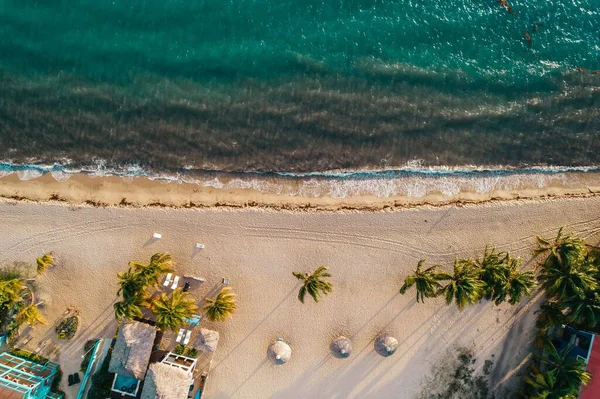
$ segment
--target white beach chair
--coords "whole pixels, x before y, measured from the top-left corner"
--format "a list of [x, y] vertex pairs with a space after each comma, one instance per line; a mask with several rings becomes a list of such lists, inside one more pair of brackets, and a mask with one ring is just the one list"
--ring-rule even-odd
[[175, 276], [174, 281], [173, 279], [173, 284], [171, 285], [171, 289], [175, 290], [177, 288], [178, 284], [178, 282], [180, 278], [179, 276]]
[[164, 285], [165, 287], [169, 285], [171, 283], [173, 275], [171, 274], [173, 273], [168, 273], [165, 280]]
[[153, 236], [154, 239], [160, 239], [162, 238], [162, 234], [158, 233], [154, 233]]
[[183, 342], [184, 345], [187, 345], [189, 343], [191, 336], [191, 332], [193, 331], [189, 330], [188, 330], [185, 336], [185, 338]]
[[203, 249], [205, 248], [204, 244], [198, 243], [196, 243], [196, 249]]
[[176, 341], [178, 343], [182, 340], [185, 330], [182, 328], [181, 327], [177, 336]]
[[222, 284], [224, 285], [228, 285], [229, 283], [229, 278], [222, 278]]

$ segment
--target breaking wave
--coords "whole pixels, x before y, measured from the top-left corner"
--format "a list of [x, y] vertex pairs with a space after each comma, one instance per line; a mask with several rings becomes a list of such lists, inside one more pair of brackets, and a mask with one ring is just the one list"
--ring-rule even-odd
[[0, 178], [15, 173], [20, 180], [32, 180], [49, 173], [56, 181], [67, 181], [72, 175], [83, 174], [92, 177], [117, 176], [130, 183], [135, 177], [184, 184], [193, 184], [208, 188], [254, 190], [262, 193], [312, 198], [324, 196], [339, 199], [361, 196], [373, 196], [381, 198], [404, 196], [419, 198], [431, 193], [453, 196], [461, 192], [486, 193], [531, 188], [560, 187], [567, 188], [585, 185], [600, 185], [600, 166], [579, 167], [535, 166], [522, 168], [466, 167], [422, 167], [419, 162], [412, 162], [400, 168], [375, 170], [349, 170], [303, 173], [275, 172], [225, 172], [205, 170], [183, 169], [173, 173], [154, 173], [137, 165], [131, 165], [117, 168], [107, 167], [103, 160], [87, 167], [75, 168], [66, 163], [57, 163], [53, 165], [0, 163]]

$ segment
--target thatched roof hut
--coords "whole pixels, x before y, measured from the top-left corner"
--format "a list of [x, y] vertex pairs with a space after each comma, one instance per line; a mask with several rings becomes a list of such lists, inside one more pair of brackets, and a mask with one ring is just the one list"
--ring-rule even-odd
[[341, 358], [345, 358], [349, 357], [352, 352], [352, 344], [349, 338], [341, 336], [332, 341], [330, 348], [334, 356]]
[[156, 333], [156, 328], [147, 324], [134, 321], [123, 323], [121, 326], [112, 353], [111, 359], [109, 365], [109, 371], [115, 373], [135, 378], [139, 380], [143, 380], [148, 366]]
[[153, 363], [148, 370], [141, 395], [141, 399], [188, 399], [189, 388], [193, 383], [193, 378], [191, 374], [184, 370], [174, 366], [169, 365], [165, 363]]
[[291, 347], [280, 339], [270, 346], [268, 350], [268, 355], [271, 359], [273, 361], [277, 364], [283, 364], [289, 361], [291, 357]]
[[194, 346], [198, 349], [204, 352], [211, 353], [215, 352], [218, 344], [219, 338], [219, 332], [203, 328], [201, 328], [196, 338]]
[[379, 335], [375, 341], [375, 348], [376, 352], [385, 357], [392, 355], [397, 349], [398, 345], [398, 341], [393, 337], [389, 335], [384, 333], [384, 334]]

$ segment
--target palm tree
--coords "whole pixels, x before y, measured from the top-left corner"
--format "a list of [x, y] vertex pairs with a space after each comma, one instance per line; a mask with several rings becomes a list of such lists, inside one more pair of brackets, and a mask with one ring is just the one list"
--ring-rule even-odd
[[539, 314], [536, 322], [536, 326], [542, 330], [546, 330], [551, 327], [563, 325], [565, 318], [561, 305], [555, 301], [548, 301], [543, 304], [538, 311], [534, 312]]
[[40, 324], [46, 324], [37, 306], [40, 304], [31, 304], [24, 307], [16, 314], [15, 318], [17, 325], [21, 325], [24, 323], [28, 323], [32, 327], [39, 323]]
[[508, 265], [509, 257], [508, 253], [504, 252], [497, 253], [495, 247], [490, 251], [488, 246], [486, 246], [482, 260], [472, 261], [473, 265], [480, 269], [480, 280], [486, 284], [485, 297], [489, 300], [494, 300], [497, 305], [504, 301], [507, 295], [509, 269]]
[[175, 289], [169, 298], [164, 292], [156, 299], [151, 303], [151, 308], [156, 317], [156, 321], [157, 325], [161, 330], [165, 330], [169, 329], [175, 331], [181, 326], [186, 324], [185, 319], [190, 317], [196, 312], [197, 308], [193, 299], [189, 299], [188, 294], [179, 289]]
[[46, 254], [41, 257], [38, 257], [36, 261], [37, 263], [37, 273], [40, 274], [44, 273], [48, 267], [52, 266], [55, 264], [55, 260], [53, 256], [50, 254]]
[[561, 227], [558, 232], [556, 237], [552, 243], [549, 239], [545, 239], [539, 236], [536, 237], [537, 247], [533, 250], [533, 254], [536, 255], [549, 252], [556, 256], [567, 254], [572, 252], [577, 253], [581, 253], [585, 247], [585, 243], [583, 239], [575, 236], [572, 232], [565, 235], [563, 235], [563, 227]]
[[594, 331], [600, 322], [600, 295], [595, 292], [588, 292], [583, 299], [577, 297], [570, 300], [566, 301], [565, 305], [569, 307], [569, 311], [567, 314], [567, 319], [570, 323]]
[[135, 271], [130, 267], [126, 272], [117, 274], [119, 281], [119, 290], [117, 291], [117, 295], [123, 295], [123, 298], [127, 301], [142, 296], [146, 288], [146, 282], [143, 276], [139, 273]]
[[294, 272], [292, 273], [297, 279], [302, 281], [303, 284], [299, 291], [298, 298], [304, 304], [305, 295], [308, 293], [317, 304], [321, 295], [327, 295], [334, 290], [332, 283], [326, 280], [323, 280], [323, 278], [331, 277], [331, 274], [327, 272], [328, 268], [327, 266], [321, 266], [311, 274]]
[[531, 296], [531, 291], [535, 285], [535, 274], [531, 271], [523, 272], [519, 270], [521, 263], [521, 258], [509, 258], [508, 263], [508, 267], [509, 271], [506, 290], [510, 298], [508, 301], [511, 305], [518, 303], [525, 296]]
[[561, 388], [557, 386], [556, 371], [550, 371], [542, 372], [536, 369], [524, 378], [526, 385], [532, 392], [527, 395], [527, 399], [577, 399], [577, 394], [572, 392], [572, 390], [568, 388]]
[[595, 278], [595, 274], [598, 273], [598, 268], [593, 264], [588, 262], [585, 257], [572, 253], [573, 256], [558, 256], [550, 255], [544, 263], [540, 272], [538, 278], [548, 297], [557, 299], [563, 301], [576, 297], [583, 298], [586, 292], [592, 291], [598, 288], [598, 284]]
[[479, 270], [473, 266], [471, 262], [468, 261], [455, 259], [453, 267], [453, 274], [449, 279], [449, 283], [441, 290], [445, 294], [446, 304], [451, 304], [454, 299], [459, 310], [463, 309], [465, 305], [473, 304], [480, 300], [485, 290], [486, 284], [479, 279]]
[[207, 317], [212, 321], [225, 321], [229, 317], [230, 317], [235, 310], [237, 306], [235, 299], [236, 295], [231, 292], [231, 287], [224, 287], [214, 299], [209, 298], [205, 298], [206, 304], [202, 309], [203, 311], [207, 313]]
[[142, 317], [143, 314], [140, 308], [140, 303], [134, 300], [124, 300], [115, 303], [114, 306], [115, 318], [120, 319], [122, 318], [127, 320], [131, 320], [135, 317]]
[[157, 253], [152, 256], [149, 265], [142, 262], [134, 261], [129, 262], [129, 266], [139, 273], [143, 279], [146, 286], [153, 286], [158, 284], [161, 275], [173, 272], [173, 263], [171, 255], [166, 253]]
[[0, 281], [0, 309], [5, 308], [12, 308], [14, 305], [22, 300], [22, 293], [25, 287], [23, 281], [19, 278], [15, 277], [4, 281]]
[[414, 285], [416, 286], [416, 298], [417, 302], [424, 302], [424, 298], [431, 298], [436, 297], [442, 286], [438, 281], [447, 280], [451, 277], [447, 274], [434, 271], [441, 265], [434, 265], [424, 270], [420, 270], [426, 259], [421, 259], [418, 264], [414, 274], [405, 278], [404, 283], [400, 289], [400, 294], [405, 294], [407, 290]]
[[559, 352], [549, 339], [547, 339], [543, 354], [539, 359], [546, 373], [554, 373], [554, 388], [550, 395], [557, 395], [547, 397], [563, 398], [569, 395], [577, 396], [582, 385], [586, 385], [591, 379], [591, 375], [586, 370], [586, 365], [584, 361], [578, 358], [575, 358], [569, 355], [572, 346], [568, 346]]
[[543, 373], [536, 369], [532, 373], [531, 371], [530, 375], [526, 376], [524, 380], [529, 389], [535, 392], [526, 396], [530, 399], [545, 399], [550, 398], [552, 393], [555, 389], [556, 379], [556, 373], [551, 371], [549, 372]]

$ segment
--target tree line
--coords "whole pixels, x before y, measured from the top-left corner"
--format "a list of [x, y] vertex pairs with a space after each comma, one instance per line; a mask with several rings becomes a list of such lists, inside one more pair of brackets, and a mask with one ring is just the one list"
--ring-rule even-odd
[[586, 243], [584, 239], [572, 233], [565, 234], [561, 228], [554, 240], [537, 237], [537, 248], [533, 250], [534, 255], [541, 255], [538, 267], [538, 281], [546, 299], [539, 312], [536, 324], [538, 328], [537, 343], [542, 350], [541, 354], [535, 356], [525, 380], [524, 396], [528, 398], [567, 399], [576, 399], [582, 386], [588, 383], [592, 377], [587, 371], [585, 361], [570, 355], [573, 343], [559, 350], [551, 338], [551, 332], [565, 325], [570, 325], [580, 330], [596, 333], [600, 333], [600, 247]]
[[487, 247], [480, 258], [454, 259], [452, 274], [440, 271], [440, 264], [424, 268], [425, 259], [419, 261], [414, 273], [405, 278], [399, 293], [405, 294], [411, 287], [415, 286], [417, 302], [424, 302], [425, 298], [443, 296], [448, 305], [455, 301], [459, 311], [484, 299], [493, 301], [497, 305], [506, 302], [514, 305], [524, 297], [529, 296], [536, 285], [544, 292], [546, 300], [540, 308], [536, 322], [538, 328], [537, 343], [542, 353], [536, 354], [525, 379], [525, 386], [521, 395], [526, 398], [565, 399], [577, 398], [581, 387], [591, 381], [591, 375], [587, 372], [585, 361], [570, 355], [571, 347], [557, 348], [552, 339], [553, 332], [566, 324], [580, 330], [596, 333], [600, 333], [600, 248], [589, 243], [572, 233], [565, 234], [562, 227], [554, 239], [536, 237], [537, 244], [532, 255], [540, 257], [535, 271], [521, 271], [521, 259]]
[[[17, 262], [12, 267], [8, 267], [0, 271], [0, 335], [6, 334], [11, 339], [15, 338], [21, 326], [27, 324], [31, 327], [46, 323], [38, 308], [44, 301], [35, 301], [35, 278], [26, 275], [27, 270], [31, 266], [27, 263], [21, 263]], [[46, 254], [36, 259], [36, 267], [38, 275], [43, 274], [49, 267], [54, 266], [56, 262], [52, 254]]]
[[[170, 330], [175, 331], [180, 327], [186, 324], [186, 320], [192, 317], [198, 309], [193, 299], [179, 288], [175, 290], [168, 296], [164, 291], [155, 297], [150, 294], [160, 288], [160, 279], [162, 275], [174, 272], [172, 259], [171, 255], [164, 253], [156, 253], [151, 258], [149, 263], [130, 261], [128, 271], [117, 274], [119, 287], [117, 295], [123, 298], [114, 304], [115, 318], [130, 320], [143, 317], [142, 309], [147, 308], [155, 315], [157, 327], [163, 330]], [[202, 309], [211, 321], [224, 321], [236, 310], [235, 294], [231, 292], [231, 287], [223, 287], [215, 298], [205, 298], [206, 304]]]
[[496, 305], [506, 302], [515, 305], [525, 296], [530, 296], [532, 289], [535, 285], [535, 277], [533, 272], [521, 270], [521, 259], [512, 257], [506, 252], [499, 252], [494, 248], [486, 247], [481, 258], [454, 259], [452, 274], [440, 271], [441, 265], [436, 265], [423, 269], [425, 258], [419, 261], [414, 274], [405, 278], [404, 283], [400, 289], [400, 294], [405, 294], [411, 287], [415, 286], [417, 302], [424, 302], [424, 298], [435, 298], [443, 295], [448, 306], [454, 301], [459, 310], [463, 310], [465, 306], [477, 303], [483, 299], [494, 301]]

